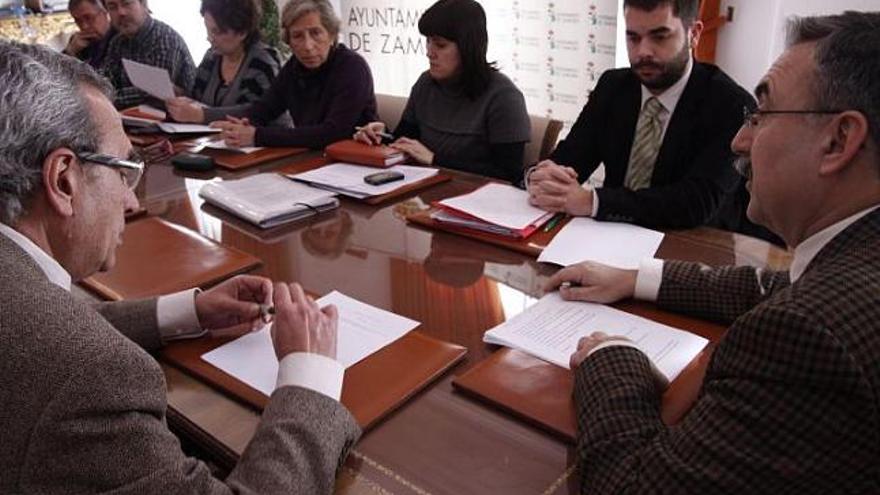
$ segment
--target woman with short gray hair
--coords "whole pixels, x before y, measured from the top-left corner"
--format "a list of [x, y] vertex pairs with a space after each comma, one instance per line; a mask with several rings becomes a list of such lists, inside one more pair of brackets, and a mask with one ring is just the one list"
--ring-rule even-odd
[[282, 40], [289, 45], [288, 32], [288, 28], [305, 15], [310, 13], [317, 12], [322, 25], [329, 34], [332, 39], [336, 39], [340, 30], [341, 22], [334, 12], [331, 4], [326, 0], [290, 0], [285, 6], [282, 12], [281, 20], [282, 28]]
[[[233, 146], [287, 146], [319, 149], [333, 142], [349, 137], [356, 127], [377, 119], [375, 98], [370, 68], [362, 57], [337, 41], [340, 22], [328, 0], [289, 0], [282, 12], [283, 38], [291, 48], [293, 56], [282, 69], [269, 91], [262, 99], [244, 108], [225, 109], [221, 108], [206, 112], [206, 117], [227, 118], [211, 124], [222, 129], [226, 143]], [[290, 113], [295, 127], [267, 125], [286, 111]]]

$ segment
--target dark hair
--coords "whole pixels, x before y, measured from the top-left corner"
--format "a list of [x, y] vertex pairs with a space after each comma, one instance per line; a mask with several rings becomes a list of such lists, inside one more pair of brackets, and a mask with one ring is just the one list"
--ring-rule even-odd
[[498, 69], [486, 60], [488, 41], [485, 12], [480, 4], [473, 0], [439, 0], [423, 13], [418, 24], [420, 33], [425, 36], [440, 36], [456, 43], [462, 61], [461, 78], [465, 94], [472, 99], [477, 97], [488, 88], [492, 72]]
[[880, 154], [880, 12], [862, 12], [848, 11], [838, 15], [795, 18], [788, 22], [787, 45], [815, 42], [816, 77], [813, 83], [812, 93], [815, 100], [814, 104], [822, 108], [850, 109], [860, 111], [868, 120], [871, 139]]
[[72, 10], [84, 3], [89, 3], [97, 7], [101, 10], [105, 10], [105, 9], [101, 0], [69, 0], [68, 7], [67, 6], [68, 11]]
[[648, 12], [650, 12], [662, 5], [671, 5], [673, 15], [681, 19], [685, 28], [689, 28], [697, 19], [699, 12], [700, 4], [700, 0], [624, 0], [623, 8], [634, 8]]
[[207, 12], [211, 15], [219, 28], [225, 31], [248, 34], [243, 44], [247, 46], [260, 39], [259, 28], [262, 13], [261, 6], [254, 0], [201, 0], [200, 14], [204, 16]]

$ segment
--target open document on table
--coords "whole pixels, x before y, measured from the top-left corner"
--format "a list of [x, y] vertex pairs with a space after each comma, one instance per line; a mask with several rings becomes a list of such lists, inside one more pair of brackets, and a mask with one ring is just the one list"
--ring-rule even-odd
[[[337, 356], [337, 360], [347, 368], [395, 341], [420, 324], [416, 321], [369, 305], [335, 291], [315, 301], [322, 307], [331, 304], [336, 306], [339, 314]], [[202, 359], [266, 395], [270, 395], [275, 388], [278, 370], [278, 361], [275, 355], [268, 326], [257, 332], [252, 333], [230, 342], [203, 355]]]
[[573, 218], [557, 233], [538, 258], [538, 262], [546, 262], [566, 266], [585, 261], [595, 261], [608, 265], [625, 269], [637, 269], [642, 259], [653, 258], [664, 237], [662, 232], [626, 223], [608, 222], [601, 222], [588, 218]]
[[515, 348], [568, 369], [571, 354], [575, 352], [579, 339], [599, 330], [609, 335], [627, 337], [650, 358], [659, 371], [671, 382], [692, 359], [709, 343], [705, 338], [603, 305], [562, 299], [557, 291], [544, 296], [540, 301], [510, 320], [484, 333], [484, 342]]
[[440, 171], [436, 168], [401, 165], [396, 165], [384, 170], [391, 172], [398, 172], [404, 175], [404, 179], [385, 184], [377, 185], [372, 185], [365, 182], [364, 177], [378, 172], [375, 167], [344, 163], [333, 163], [313, 170], [301, 173], [287, 175], [292, 179], [347, 196], [362, 199], [385, 194], [416, 183], [434, 176]]

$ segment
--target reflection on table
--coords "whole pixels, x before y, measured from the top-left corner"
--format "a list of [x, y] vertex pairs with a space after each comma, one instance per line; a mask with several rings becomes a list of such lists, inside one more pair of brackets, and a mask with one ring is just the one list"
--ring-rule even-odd
[[[542, 281], [557, 268], [541, 264], [524, 255], [451, 234], [429, 231], [405, 224], [405, 214], [427, 209], [433, 201], [471, 191], [483, 183], [480, 177], [456, 173], [453, 180], [387, 204], [371, 206], [344, 198], [340, 209], [294, 224], [261, 230], [202, 203], [196, 192], [207, 181], [241, 177], [261, 171], [315, 165], [314, 153], [236, 173], [186, 175], [163, 164], [151, 165], [138, 192], [148, 212], [198, 231], [204, 235], [258, 257], [265, 263], [258, 272], [277, 280], [299, 281], [307, 290], [320, 295], [335, 289], [365, 302], [422, 322], [422, 333], [468, 347], [466, 359], [447, 376], [420, 393], [363, 437], [340, 474], [338, 493], [462, 494], [466, 493], [543, 494], [579, 493], [573, 449], [550, 435], [453, 391], [450, 380], [491, 354], [495, 349], [482, 343], [482, 333], [522, 311], [541, 294]], [[231, 466], [249, 441], [259, 420], [259, 412], [228, 397], [169, 365], [164, 365], [169, 391], [169, 421], [175, 430], [207, 449], [222, 465]], [[657, 257], [702, 261], [712, 265], [743, 264], [784, 268], [790, 260], [787, 252], [744, 236], [707, 228], [668, 233]]]

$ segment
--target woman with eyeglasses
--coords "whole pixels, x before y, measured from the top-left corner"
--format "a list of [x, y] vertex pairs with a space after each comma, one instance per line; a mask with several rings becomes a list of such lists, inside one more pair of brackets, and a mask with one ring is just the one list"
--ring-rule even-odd
[[[430, 66], [414, 85], [398, 126], [394, 131], [391, 146], [406, 153], [413, 160], [422, 164], [457, 169], [518, 183], [522, 175], [524, 148], [530, 137], [530, 124], [523, 95], [512, 81], [498, 71], [486, 58], [488, 41], [485, 11], [475, 0], [440, 0], [425, 11], [419, 22], [419, 32], [427, 38], [427, 54]], [[385, 129], [384, 122], [372, 122], [356, 133], [353, 138], [365, 143], [379, 144]]]
[[[290, 0], [284, 7], [282, 13], [282, 36], [293, 52], [293, 57], [286, 63], [266, 94], [258, 101], [242, 106], [205, 109], [205, 121], [223, 130], [222, 136], [228, 145], [238, 147], [254, 146], [303, 147], [319, 149], [333, 142], [349, 137], [357, 126], [376, 120], [376, 104], [370, 68], [362, 57], [336, 41], [341, 23], [328, 0]], [[272, 125], [273, 121], [287, 111], [292, 119], [293, 126]]]
[[166, 101], [166, 107], [171, 117], [180, 122], [203, 122], [213, 114], [214, 107], [225, 107], [254, 103], [266, 94], [280, 69], [281, 61], [279, 51], [261, 42], [259, 30], [262, 10], [257, 0], [202, 0], [200, 9], [211, 46], [199, 66], [195, 82], [190, 91], [190, 97], [177, 97]]

